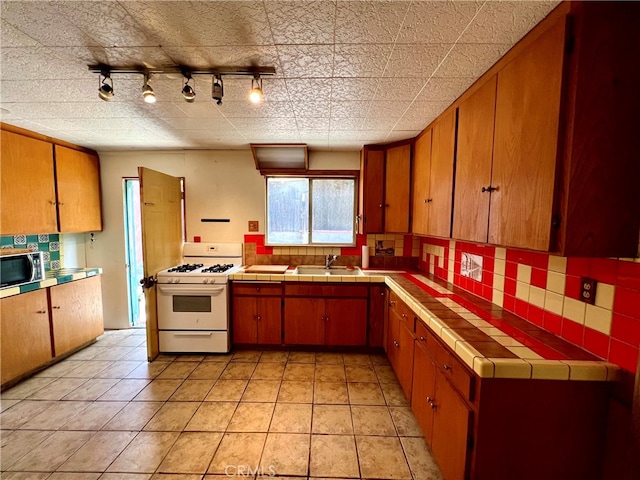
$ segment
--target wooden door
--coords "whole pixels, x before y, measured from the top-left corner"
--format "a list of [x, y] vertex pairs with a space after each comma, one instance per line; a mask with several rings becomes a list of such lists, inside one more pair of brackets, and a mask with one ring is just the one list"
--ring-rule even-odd
[[260, 297], [256, 299], [257, 307], [257, 344], [282, 344], [282, 299], [279, 297]]
[[454, 208], [453, 217], [453, 238], [486, 243], [488, 238], [489, 207], [491, 194], [485, 189], [491, 185], [492, 157], [497, 77], [493, 76], [459, 106], [458, 121]]
[[407, 399], [411, 398], [413, 375], [413, 364], [415, 344], [415, 339], [412, 333], [401, 320], [399, 321], [398, 334], [398, 342], [399, 344], [397, 356], [397, 367], [396, 374]]
[[2, 130], [0, 142], [0, 195], [2, 208], [0, 208], [0, 227], [2, 235], [19, 234], [50, 233], [57, 231], [56, 203], [52, 145], [47, 142]]
[[385, 286], [381, 284], [380, 285], [372, 284], [370, 288], [369, 309], [369, 321], [368, 346], [373, 347], [383, 347], [385, 342], [384, 339], [384, 320], [385, 306], [387, 301], [386, 290]]
[[425, 347], [417, 342], [414, 353], [413, 380], [411, 402], [411, 408], [423, 432], [425, 438], [428, 444], [432, 445], [433, 416], [435, 411], [431, 404], [435, 398], [435, 389], [436, 367], [433, 362]]
[[380, 233], [384, 231], [383, 225], [384, 213], [384, 180], [385, 158], [383, 150], [373, 150], [368, 147], [364, 147], [361, 153], [361, 175], [359, 189], [359, 201], [360, 205], [359, 209], [361, 217], [358, 229], [360, 233]]
[[53, 358], [50, 332], [49, 315], [47, 303], [47, 289], [40, 289], [34, 291], [8, 297], [0, 300], [1, 341], [0, 358], [0, 365], [1, 373], [0, 384], [4, 384], [48, 362]]
[[450, 110], [443, 114], [433, 128], [432, 148], [431, 155], [430, 194], [429, 213], [428, 234], [443, 237], [451, 237], [451, 227], [454, 163], [456, 124], [456, 110]]
[[367, 344], [367, 300], [363, 298], [358, 299], [325, 299], [326, 345], [364, 346]]
[[548, 250], [550, 246], [550, 240], [558, 139], [563, 63], [565, 44], [565, 27], [563, 19], [545, 32], [502, 69], [498, 72], [495, 123], [493, 166], [491, 186], [497, 189], [491, 193], [489, 225], [489, 242], [513, 247]]
[[[158, 271], [178, 264], [181, 258], [182, 240], [181, 184], [180, 179], [147, 168], [139, 167], [141, 212], [142, 224], [143, 257], [145, 278], [155, 277]], [[157, 312], [157, 306], [156, 302], [157, 294], [155, 285], [148, 284], [145, 289], [147, 348], [149, 361], [155, 359], [159, 352]]]
[[64, 232], [82, 232], [102, 230], [101, 202], [100, 189], [100, 171], [99, 160], [97, 156], [55, 144], [56, 185], [59, 221], [59, 231]]
[[325, 300], [320, 298], [290, 298], [284, 299], [284, 343], [288, 345], [323, 345], [325, 342]]
[[82, 345], [96, 338], [104, 332], [101, 287], [101, 276], [94, 276], [50, 287], [51, 315], [51, 320], [54, 344], [54, 353], [57, 357]]
[[390, 232], [403, 233], [409, 231], [410, 177], [411, 155], [411, 144], [406, 144], [401, 146], [390, 148], [386, 151], [385, 174], [385, 201], [384, 224], [384, 232]]
[[429, 214], [429, 207], [431, 202], [430, 191], [431, 153], [432, 131], [430, 128], [420, 136], [416, 141], [414, 147], [413, 181], [412, 232], [416, 234], [428, 234]]
[[399, 317], [396, 315], [389, 309], [387, 317], [387, 327], [386, 348], [386, 352], [390, 363], [397, 375], [398, 361], [398, 351], [399, 345], [398, 341], [399, 331]]
[[232, 336], [234, 344], [256, 344], [258, 340], [257, 331], [257, 304], [258, 298], [254, 297], [250, 297], [234, 296], [232, 302], [233, 311], [232, 322], [233, 332]]

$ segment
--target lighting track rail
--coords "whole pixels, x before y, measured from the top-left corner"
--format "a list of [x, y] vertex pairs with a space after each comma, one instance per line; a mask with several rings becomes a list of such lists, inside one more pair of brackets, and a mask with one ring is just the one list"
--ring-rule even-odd
[[159, 68], [133, 67], [113, 67], [103, 64], [88, 65], [89, 71], [99, 74], [99, 84], [98, 97], [105, 101], [111, 101], [115, 95], [112, 75], [121, 74], [139, 74], [143, 76], [144, 80], [142, 93], [144, 101], [148, 103], [153, 103], [157, 100], [149, 81], [153, 75], [180, 74], [184, 77], [185, 82], [181, 92], [185, 101], [193, 102], [196, 96], [195, 85], [188, 84], [193, 80], [193, 76], [208, 75], [213, 77], [211, 98], [216, 101], [218, 105], [222, 104], [223, 90], [223, 76], [248, 76], [252, 78], [249, 98], [254, 103], [258, 103], [263, 99], [262, 77], [275, 75], [276, 71], [274, 67], [248, 66], [250, 67], [232, 66], [204, 69], [193, 69], [183, 66], [174, 66]]

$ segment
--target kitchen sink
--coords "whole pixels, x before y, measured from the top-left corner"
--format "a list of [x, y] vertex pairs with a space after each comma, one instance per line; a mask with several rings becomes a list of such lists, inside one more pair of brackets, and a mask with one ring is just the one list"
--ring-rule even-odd
[[306, 266], [298, 266], [293, 272], [293, 274], [300, 275], [316, 275], [320, 276], [325, 275], [333, 275], [346, 276], [363, 275], [362, 270], [358, 267], [351, 269], [347, 269], [347, 267], [341, 266], [334, 266], [329, 269], [324, 268], [326, 267], [316, 265]]

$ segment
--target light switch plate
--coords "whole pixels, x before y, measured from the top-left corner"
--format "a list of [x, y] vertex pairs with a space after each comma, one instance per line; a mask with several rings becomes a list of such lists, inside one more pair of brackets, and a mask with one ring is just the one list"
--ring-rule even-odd
[[258, 232], [259, 230], [259, 221], [248, 221], [248, 231], [251, 232]]

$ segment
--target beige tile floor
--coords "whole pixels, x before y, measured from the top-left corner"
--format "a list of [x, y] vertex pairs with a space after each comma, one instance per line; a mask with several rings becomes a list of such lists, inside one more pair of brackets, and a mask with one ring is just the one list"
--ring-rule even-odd
[[285, 477], [441, 480], [441, 476], [387, 359], [381, 355], [323, 353], [242, 351], [226, 355], [162, 355], [151, 364], [147, 363], [144, 330], [107, 331], [96, 343], [1, 394], [1, 424], [0, 479], [123, 480], [167, 479], [182, 480], [211, 479], [223, 476], [246, 477], [274, 476]]

